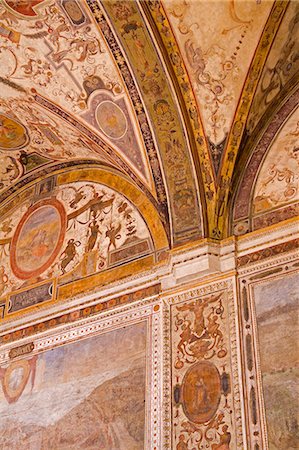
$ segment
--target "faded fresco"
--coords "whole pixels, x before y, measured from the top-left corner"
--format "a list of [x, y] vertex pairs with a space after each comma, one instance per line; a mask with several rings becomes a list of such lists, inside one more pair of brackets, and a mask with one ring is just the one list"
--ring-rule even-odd
[[253, 288], [257, 321], [259, 348], [266, 417], [269, 446], [269, 450], [290, 450], [297, 449], [299, 440], [298, 427], [298, 418], [299, 414], [298, 399], [298, 344], [299, 340], [298, 323], [299, 277], [295, 273], [283, 277], [257, 284]]
[[278, 134], [268, 152], [259, 174], [257, 180], [253, 197], [253, 213], [256, 214], [285, 205], [291, 202], [293, 203], [299, 200], [299, 157], [297, 148], [299, 133], [299, 115], [297, 109]]
[[[56, 186], [54, 178], [48, 178], [35, 186], [35, 190], [30, 194], [30, 190], [24, 199], [18, 198], [16, 202], [3, 212], [0, 230], [0, 296], [32, 284], [43, 283], [59, 276], [66, 282], [94, 273], [102, 271], [119, 264], [150, 253], [153, 249], [152, 239], [146, 224], [139, 212], [124, 196], [102, 184], [90, 182], [77, 182]], [[40, 290], [44, 284], [39, 284]]]
[[0, 445], [1, 449], [20, 450], [58, 450], [93, 450], [97, 449], [116, 450], [140, 450], [145, 446], [146, 338], [146, 322], [141, 322], [132, 326], [116, 330], [57, 348], [35, 356], [13, 362], [7, 367], [0, 367]]
[[173, 406], [172, 419], [173, 439], [171, 448], [178, 450], [189, 450], [202, 448], [214, 450], [226, 450], [238, 448], [236, 433], [237, 425], [237, 418], [233, 416], [235, 409], [233, 394], [234, 388], [231, 365], [232, 355], [230, 345], [230, 337], [232, 330], [229, 325], [230, 304], [229, 297], [225, 291], [214, 293], [176, 304], [171, 306], [172, 374]]
[[272, 1], [264, 2], [234, 1], [212, 2], [188, 0], [164, 0], [163, 4], [175, 34], [195, 92], [207, 137], [210, 144], [211, 152], [216, 169], [218, 168], [220, 157], [222, 153], [226, 138], [230, 129], [244, 81], [255, 49], [272, 6]]

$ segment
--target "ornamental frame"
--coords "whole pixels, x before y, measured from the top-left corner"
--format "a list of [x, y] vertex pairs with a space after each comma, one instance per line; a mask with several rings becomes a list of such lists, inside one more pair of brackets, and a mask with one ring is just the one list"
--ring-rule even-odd
[[267, 261], [262, 260], [254, 264], [250, 264], [241, 269], [238, 278], [239, 312], [238, 310], [240, 324], [242, 353], [243, 359], [242, 364], [244, 392], [243, 392], [246, 422], [246, 430], [248, 450], [269, 450], [267, 430], [265, 407], [262, 382], [262, 377], [257, 322], [254, 293], [254, 286], [269, 281], [277, 279], [289, 274], [298, 272], [299, 261], [297, 251], [292, 251]]
[[84, 319], [71, 324], [67, 324], [58, 328], [54, 328], [42, 333], [29, 337], [24, 338], [16, 342], [4, 345], [0, 350], [0, 366], [9, 367], [10, 363], [17, 361], [21, 361], [28, 356], [32, 357], [46, 351], [85, 339], [145, 321], [147, 322], [146, 361], [146, 381], [145, 392], [146, 396], [145, 433], [144, 448], [159, 449], [161, 441], [161, 394], [162, 378], [161, 367], [162, 351], [161, 347], [162, 313], [158, 298], [157, 297], [149, 299], [142, 300], [121, 308]]
[[[230, 398], [231, 406], [231, 413], [234, 418], [230, 428], [232, 432], [235, 448], [245, 450], [246, 448], [246, 440], [244, 434], [245, 429], [243, 400], [241, 396], [242, 388], [242, 380], [239, 329], [237, 312], [236, 278], [233, 276], [227, 278], [214, 281], [207, 281], [201, 286], [163, 297], [163, 343], [164, 347], [163, 356], [163, 435], [164, 436], [162, 448], [166, 450], [182, 447], [175, 447], [174, 436], [174, 423], [175, 409], [182, 407], [174, 404], [174, 392], [175, 388], [173, 380], [174, 373], [173, 356], [173, 347], [174, 345], [173, 338], [172, 309], [178, 305], [185, 305], [193, 301], [197, 301], [202, 298], [213, 295], [222, 295], [224, 299], [223, 305], [227, 313], [225, 320], [229, 333], [226, 337], [229, 348], [228, 354], [229, 374], [231, 386]], [[214, 446], [204, 448], [218, 448], [214, 438], [210, 439], [210, 444]], [[221, 426], [215, 434], [218, 438], [221, 434]], [[203, 448], [199, 446], [194, 448]]]

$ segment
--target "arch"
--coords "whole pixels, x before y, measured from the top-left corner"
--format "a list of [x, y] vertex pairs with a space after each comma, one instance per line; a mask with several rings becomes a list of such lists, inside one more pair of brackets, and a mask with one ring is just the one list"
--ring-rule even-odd
[[[166, 258], [169, 246], [167, 234], [161, 215], [149, 198], [125, 176], [121, 176], [115, 169], [93, 165], [89, 163], [74, 167], [55, 168], [49, 175], [44, 173], [12, 194], [2, 206], [1, 215], [10, 226], [0, 232], [1, 265], [7, 280], [7, 286], [2, 286], [0, 296], [5, 298], [7, 315], [15, 314], [41, 304], [44, 300], [36, 301], [37, 290], [46, 302], [66, 299], [81, 294], [97, 290], [100, 286], [149, 269]], [[26, 298], [26, 305], [13, 305], [12, 298]]]
[[253, 199], [259, 175], [268, 159], [275, 142], [279, 142], [286, 126], [292, 121], [297, 113], [296, 108], [298, 104], [299, 90], [292, 95], [276, 113], [260, 138], [256, 146], [252, 151], [242, 172], [241, 167], [242, 160], [236, 171], [240, 175], [236, 181], [231, 200], [231, 215], [230, 228], [232, 233], [239, 235], [280, 221], [297, 215], [293, 205], [286, 205], [281, 209], [273, 207], [269, 208], [260, 206], [261, 210], [273, 210], [262, 220], [253, 217], [257, 215], [257, 210], [253, 211]]

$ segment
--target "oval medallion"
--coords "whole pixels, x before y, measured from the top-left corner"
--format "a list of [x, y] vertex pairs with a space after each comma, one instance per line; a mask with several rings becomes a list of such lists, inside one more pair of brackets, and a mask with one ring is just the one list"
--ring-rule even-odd
[[201, 361], [189, 368], [184, 377], [182, 384], [182, 402], [185, 415], [191, 421], [199, 424], [207, 422], [215, 415], [221, 398], [221, 380], [219, 372], [215, 365], [207, 361]]
[[4, 114], [0, 114], [0, 150], [17, 150], [25, 146], [29, 143], [29, 139], [28, 135], [27, 130], [24, 125], [13, 119], [9, 117]]
[[122, 138], [125, 134], [127, 130], [127, 120], [125, 115], [119, 106], [109, 100], [106, 100], [99, 104], [96, 111], [96, 119], [98, 124], [100, 128], [109, 138], [114, 139], [118, 139]]
[[3, 379], [3, 389], [5, 396], [9, 403], [13, 403], [19, 398], [23, 391], [27, 383], [29, 377], [30, 371], [30, 365], [28, 360], [21, 360], [13, 362], [6, 370]]
[[58, 254], [64, 239], [66, 227], [66, 213], [61, 203], [55, 199], [48, 199], [37, 203], [29, 209], [23, 217], [18, 225], [12, 240], [10, 253], [11, 267], [15, 275], [21, 279], [26, 279], [38, 276], [51, 266]]

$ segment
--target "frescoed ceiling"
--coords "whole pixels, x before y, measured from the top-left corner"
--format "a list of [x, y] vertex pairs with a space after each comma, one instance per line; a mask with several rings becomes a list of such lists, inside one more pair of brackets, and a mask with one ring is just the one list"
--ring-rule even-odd
[[144, 145], [140, 136], [131, 102], [103, 39], [91, 19], [78, 3], [76, 10], [72, 9], [69, 2], [62, 2], [61, 5], [46, 1], [34, 1], [32, 9], [25, 10], [18, 2], [3, 2], [0, 14], [2, 25], [0, 72], [0, 80], [6, 87], [1, 89], [1, 100], [9, 105], [16, 97], [22, 102], [24, 97], [36, 95], [38, 103], [43, 97], [50, 101], [49, 107], [52, 111], [58, 106], [57, 114], [61, 116], [65, 113], [77, 118], [101, 138], [109, 144], [115, 153], [123, 159], [151, 190], [152, 178]]
[[243, 85], [255, 50], [272, 7], [273, 1], [260, 2], [248, 1], [237, 2], [233, 0], [222, 2], [212, 2], [189, 0], [165, 0], [163, 4], [177, 41], [190, 78], [209, 145], [216, 173], [218, 171], [222, 153], [234, 116]]
[[[277, 163], [274, 148], [297, 155], [292, 133], [278, 133], [282, 126], [296, 134], [298, 91], [298, 2], [283, 0], [225, 0], [216, 2], [203, 0], [124, 1], [113, 0], [1, 0], [0, 5], [0, 209], [2, 213], [0, 247], [2, 256], [0, 270], [0, 295], [44, 281], [51, 276], [57, 292], [70, 282], [77, 282], [76, 292], [82, 292], [81, 278], [89, 277], [89, 288], [95, 286], [106, 269], [116, 270], [113, 253], [119, 253], [119, 265], [133, 264], [133, 259], [145, 258], [154, 265], [166, 257], [169, 250], [204, 238], [221, 239], [232, 233], [233, 213], [239, 234], [250, 231], [249, 219], [240, 205], [245, 194], [247, 206], [254, 192], [260, 197], [255, 175], [267, 170]], [[17, 257], [25, 252], [21, 225], [33, 227], [35, 212], [37, 223], [44, 220], [54, 233], [60, 246], [29, 278], [19, 277]], [[46, 221], [45, 210], [56, 217], [52, 228]], [[130, 240], [125, 227], [129, 226], [140, 230]], [[71, 259], [65, 272], [62, 265], [68, 254]], [[101, 267], [95, 261], [102, 257], [105, 261]], [[265, 157], [268, 169], [261, 169]], [[61, 228], [61, 236], [55, 228]]]
[[244, 234], [244, 230], [248, 231], [264, 227], [298, 215], [299, 211], [299, 156], [298, 149], [299, 127], [299, 116], [298, 101], [295, 109], [290, 112], [288, 106], [293, 104], [289, 100], [274, 118], [256, 147], [248, 163], [245, 168], [243, 176], [234, 205], [234, 234]]

